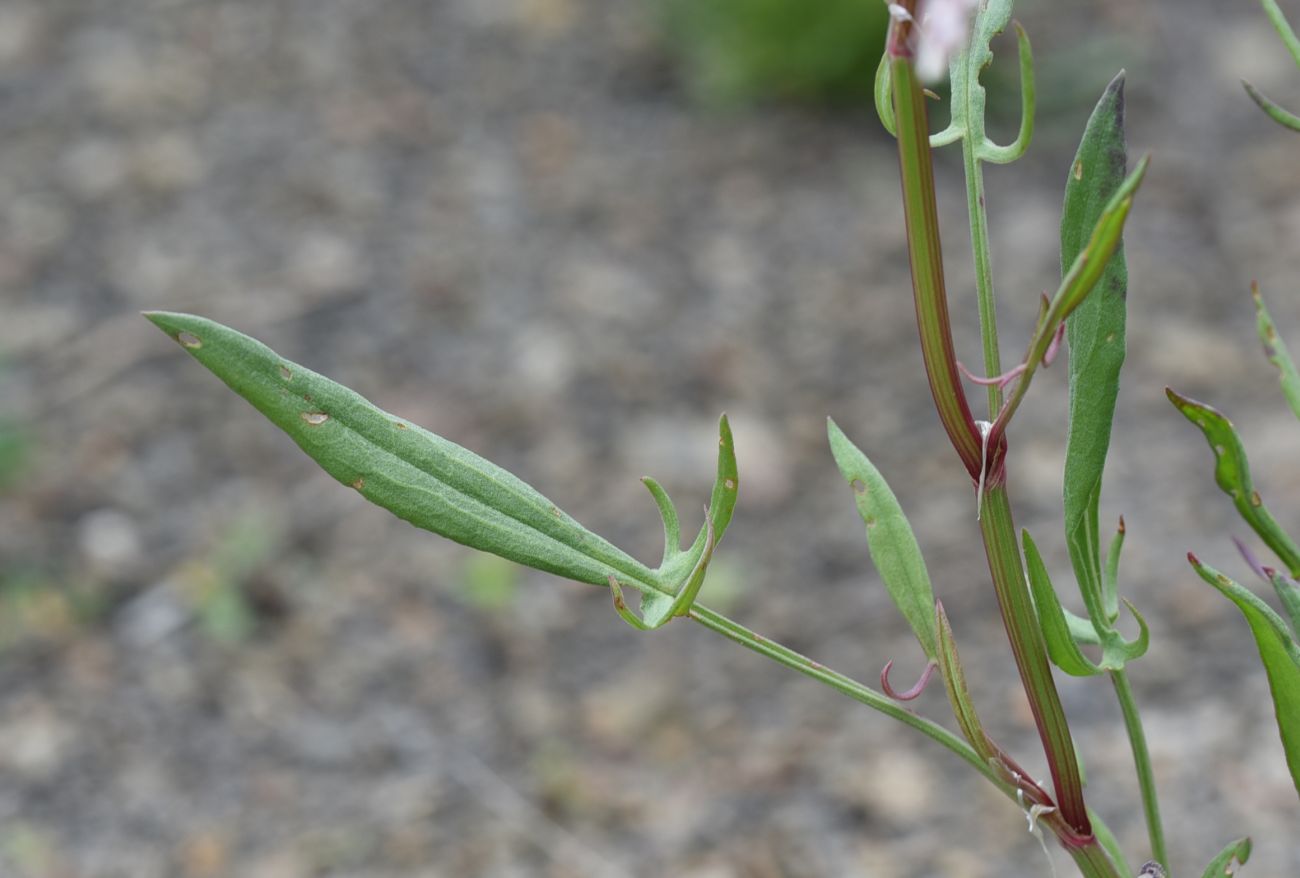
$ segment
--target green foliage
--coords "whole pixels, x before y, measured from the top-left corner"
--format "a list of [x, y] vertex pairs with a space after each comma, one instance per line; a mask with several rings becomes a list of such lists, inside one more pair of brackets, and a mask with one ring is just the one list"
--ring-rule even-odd
[[1252, 843], [1250, 837], [1244, 837], [1229, 843], [1211, 862], [1203, 873], [1202, 878], [1226, 878], [1235, 874], [1237, 866], [1247, 863], [1252, 849]]
[[1215, 455], [1215, 481], [1222, 491], [1230, 496], [1240, 515], [1278, 556], [1293, 576], [1300, 576], [1300, 549], [1269, 512], [1253, 482], [1244, 448], [1232, 423], [1220, 412], [1208, 405], [1180, 395], [1167, 387], [1166, 392], [1169, 399], [1184, 416], [1201, 430]]
[[828, 420], [829, 440], [834, 457], [842, 475], [853, 490], [857, 509], [865, 524], [870, 555], [893, 601], [909, 624], [928, 658], [936, 659], [935, 601], [929, 576], [914, 533], [894, 494], [880, 473], [832, 420]]
[[1278, 369], [1280, 385], [1290, 408], [1300, 419], [1300, 375], [1284, 341], [1277, 331], [1276, 327], [1256, 284], [1252, 284], [1252, 296], [1255, 304], [1257, 320], [1257, 332], [1267, 358]]
[[687, 87], [699, 100], [718, 105], [769, 99], [812, 101], [854, 101], [869, 96], [889, 19], [885, 4], [876, 0], [819, 0], [812, 4], [799, 0], [656, 0], [661, 4], [668, 40]]
[[[1008, 146], [997, 145], [986, 135], [987, 92], [982, 77], [994, 60], [990, 42], [1011, 23], [1012, 0], [990, 0], [975, 20], [973, 38], [967, 47], [952, 58], [950, 66], [950, 121], [945, 130], [930, 136], [931, 147], [939, 147], [962, 140], [968, 142], [976, 160], [1002, 164], [1013, 162], [1027, 151], [1033, 135], [1037, 93], [1032, 52], [1027, 33], [1016, 22], [1021, 99], [1021, 122], [1016, 140]], [[873, 94], [881, 122], [889, 132], [896, 135], [896, 124], [891, 99], [891, 74], [883, 56], [877, 70]]]
[[722, 418], [718, 476], [707, 523], [689, 550], [680, 551], [677, 514], [666, 494], [651, 479], [646, 482], [663, 515], [666, 538], [664, 564], [652, 570], [583, 527], [519, 478], [463, 448], [379, 409], [353, 391], [278, 355], [256, 340], [205, 318], [153, 311], [147, 317], [293, 439], [333, 477], [412, 524], [516, 562], [582, 582], [603, 585], [620, 579], [633, 585], [650, 601], [698, 591], [710, 553], [729, 523], [735, 502], [737, 478], [729, 426]]
[[[1164, 876], [1168, 866], [1151, 765], [1125, 664], [1145, 653], [1150, 637], [1144, 618], [1117, 593], [1124, 520], [1103, 559], [1098, 508], [1125, 350], [1127, 280], [1122, 231], [1149, 161], [1128, 172], [1124, 130], [1124, 77], [1115, 77], [1095, 107], [1068, 174], [1060, 231], [1062, 275], [1055, 296], [1043, 298], [1023, 361], [1004, 374], [976, 380], [989, 386], [989, 421], [976, 420], [967, 401], [951, 333], [931, 150], [961, 141], [984, 356], [990, 372], [1001, 371], [981, 163], [1015, 161], [1028, 148], [1034, 129], [1036, 86], [1028, 36], [1016, 24], [1022, 95], [1020, 132], [1013, 144], [998, 146], [984, 130], [988, 98], [980, 77], [992, 61], [991, 40], [1011, 23], [1012, 0], [986, 0], [974, 8], [970, 45], [951, 60], [951, 110], [948, 128], [930, 136], [927, 101], [913, 65], [916, 0], [900, 0], [876, 81], [876, 106], [886, 127], [897, 134], [905, 220], [921, 351], [939, 417], [975, 488], [974, 508], [998, 606], [1051, 776], [1050, 790], [1022, 770], [981, 724], [949, 619], [935, 593], [916, 536], [884, 476], [833, 422], [827, 422], [830, 448], [865, 526], [869, 553], [892, 600], [929, 658], [926, 675], [910, 693], [894, 694], [882, 672], [882, 693], [754, 632], [697, 602], [717, 546], [732, 520], [740, 478], [728, 419], [721, 417], [715, 481], [702, 526], [685, 548], [677, 509], [659, 482], [643, 480], [663, 519], [664, 551], [658, 567], [648, 567], [578, 523], [524, 481], [463, 447], [383, 411], [344, 386], [281, 357], [258, 341], [202, 317], [153, 311], [147, 317], [299, 444], [331, 476], [409, 523], [489, 553], [464, 568], [464, 599], [491, 610], [515, 599], [519, 564], [609, 589], [618, 615], [638, 630], [652, 630], [682, 616], [916, 729], [956, 754], [1023, 810], [1032, 830], [1042, 826], [1060, 839], [1086, 878], [1131, 877], [1115, 836], [1085, 803], [1082, 765], [1053, 676], [1053, 663], [1075, 677], [1106, 675], [1114, 685], [1129, 737], [1154, 859], [1139, 874]], [[712, 101], [864, 95], [870, 86], [871, 59], [890, 18], [878, 0], [662, 0], [673, 41], [697, 93]], [[1062, 330], [1069, 342], [1069, 430], [1062, 490], [1066, 543], [1088, 618], [1065, 611], [1030, 533], [1017, 536], [1006, 478], [1006, 429]], [[1266, 669], [1289, 767], [1300, 791], [1300, 592], [1292, 581], [1262, 567], [1291, 619], [1290, 624], [1246, 589], [1192, 558], [1197, 573], [1232, 601], [1247, 619]], [[1271, 518], [1251, 482], [1244, 451], [1226, 417], [1170, 391], [1173, 403], [1202, 430], [1216, 454], [1216, 480], [1294, 575], [1300, 575], [1300, 550]], [[243, 637], [252, 621], [236, 587], [272, 546], [245, 532], [213, 555], [214, 580], [232, 586], [214, 591], [206, 625], [228, 640]], [[1300, 415], [1300, 377], [1257, 295], [1259, 333], [1293, 409]], [[898, 704], [917, 695], [937, 667], [962, 737]], [[1224, 875], [1250, 855], [1248, 839], [1225, 847], [1205, 876]], [[1140, 634], [1127, 642], [1116, 628], [1122, 603], [1134, 614]], [[639, 613], [627, 604], [625, 587], [640, 593]]]
[[[1125, 349], [1127, 269], [1122, 246], [1117, 247], [1103, 270], [1095, 291], [1085, 298], [1066, 323], [1066, 337], [1069, 349], [1069, 424], [1063, 485], [1066, 536], [1075, 573], [1094, 624], [1106, 617], [1112, 623], [1117, 609], [1104, 600], [1099, 539], [1099, 500]], [[1124, 73], [1113, 79], [1094, 109], [1067, 178], [1060, 233], [1062, 274], [1066, 274], [1084, 249], [1088, 236], [1127, 174], [1127, 153], [1124, 134]]]
[[1189, 560], [1200, 577], [1218, 590], [1238, 607], [1247, 620], [1255, 639], [1268, 679], [1274, 703], [1277, 721], [1292, 778], [1300, 794], [1300, 648], [1297, 644], [1294, 633], [1283, 619], [1256, 595], [1218, 571], [1201, 563], [1194, 555], [1189, 554]]
[[[1300, 41], [1275, 0], [1261, 0], [1264, 11], [1295, 62], [1300, 68]], [[1300, 117], [1288, 111], [1266, 96], [1247, 80], [1241, 81], [1250, 98], [1273, 120], [1284, 127], [1300, 133]]]

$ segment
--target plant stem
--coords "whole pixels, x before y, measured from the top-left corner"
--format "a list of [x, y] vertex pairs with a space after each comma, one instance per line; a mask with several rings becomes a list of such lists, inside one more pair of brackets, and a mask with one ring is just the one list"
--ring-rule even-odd
[[948, 315], [932, 164], [924, 97], [909, 57], [891, 59], [894, 107], [897, 121], [900, 167], [916, 311], [922, 351], [931, 390], [940, 418], [952, 443], [974, 481], [979, 479], [984, 461], [980, 436], [972, 417], [957, 368]]
[[1300, 66], [1300, 40], [1290, 26], [1278, 4], [1273, 0], [1261, 0], [1264, 11], [1298, 66]]
[[[967, 198], [984, 362], [984, 375], [996, 376], [1002, 373], [997, 331], [995, 299], [993, 284], [983, 177], [975, 145], [969, 136], [961, 140], [967, 190]], [[987, 386], [990, 421], [994, 419], [1002, 406], [1002, 389], [996, 383]]]
[[1069, 726], [1052, 676], [1045, 645], [1033, 608], [1024, 571], [1005, 483], [999, 482], [986, 487], [981, 505], [980, 525], [989, 565], [1005, 628], [1047, 757], [1059, 808], [1070, 827], [1080, 836], [1091, 836], [1091, 829], [1082, 791], [1082, 783]]
[[[963, 759], [994, 785], [1003, 795], [1023, 808], [1016, 786], [1003, 777], [991, 763], [984, 761], [969, 744], [947, 729], [902, 707], [892, 699], [781, 644], [771, 640], [700, 604], [695, 604], [689, 614], [690, 618], [707, 628], [759, 654], [790, 668], [911, 727]], [[1085, 878], [1122, 878], [1095, 836], [1079, 837], [1058, 812], [1044, 814], [1040, 823], [1055, 834], [1076, 862]]]
[[993, 783], [1014, 802], [1015, 790], [961, 738], [937, 723], [919, 716], [888, 697], [781, 644], [771, 640], [700, 604], [695, 604], [689, 614], [690, 618], [707, 628], [745, 647], [831, 687], [835, 690], [915, 729], [963, 759]]
[[1153, 857], [1168, 871], [1169, 862], [1150, 756], [1134, 693], [1125, 670], [1121, 669], [1109, 673], [1121, 708], [1133, 755]]

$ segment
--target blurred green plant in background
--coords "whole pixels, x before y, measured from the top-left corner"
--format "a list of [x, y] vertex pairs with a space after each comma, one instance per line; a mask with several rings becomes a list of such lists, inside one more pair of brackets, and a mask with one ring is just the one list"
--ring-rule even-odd
[[888, 24], [887, 6], [877, 0], [819, 0], [814, 5], [802, 0], [660, 0], [671, 52], [676, 56], [685, 86], [697, 99], [710, 104], [735, 104], [764, 99], [811, 101], [851, 101], [869, 99]]

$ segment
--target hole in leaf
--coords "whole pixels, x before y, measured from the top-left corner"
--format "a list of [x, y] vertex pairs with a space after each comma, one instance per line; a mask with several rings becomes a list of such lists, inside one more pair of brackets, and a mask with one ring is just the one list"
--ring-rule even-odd
[[860, 479], [855, 479], [850, 483], [856, 494], [865, 494], [867, 490], [866, 484]]
[[329, 418], [328, 414], [321, 412], [303, 412], [301, 416], [306, 423], [312, 426], [318, 426], [326, 422]]
[[282, 379], [286, 381], [292, 380], [293, 374], [291, 370], [286, 365], [281, 365], [279, 368], [279, 372]]

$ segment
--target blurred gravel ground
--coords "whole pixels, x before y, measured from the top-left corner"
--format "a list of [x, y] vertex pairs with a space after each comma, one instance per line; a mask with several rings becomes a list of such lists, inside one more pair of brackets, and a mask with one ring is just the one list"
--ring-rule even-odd
[[[0, 412], [28, 453], [0, 441], [0, 610], [0, 875], [39, 878], [190, 876], [653, 876], [737, 878], [1044, 875], [1050, 871], [1021, 817], [923, 739], [684, 623], [641, 636], [617, 621], [605, 593], [489, 563], [374, 510], [318, 472], [293, 446], [136, 315], [141, 308], [191, 309], [230, 323], [410, 418], [514, 469], [586, 523], [647, 559], [658, 553], [658, 520], [636, 477], [653, 472], [688, 511], [704, 503], [717, 412], [732, 414], [744, 482], [739, 510], [705, 598], [764, 632], [866, 680], [891, 656], [915, 669], [916, 654], [869, 567], [860, 525], [824, 444], [828, 413], [880, 464], [911, 514], [958, 634], [986, 722], [1035, 769], [1035, 739], [1000, 635], [964, 481], [931, 412], [916, 354], [892, 152], [868, 110], [699, 113], [682, 101], [645, 4], [631, 0], [10, 0], [0, 3]], [[1186, 549], [1236, 573], [1231, 504], [1212, 489], [1209, 451], [1162, 399], [1165, 383], [1226, 406], [1244, 432], [1258, 479], [1280, 519], [1300, 522], [1299, 434], [1254, 343], [1247, 282], [1259, 278], [1283, 331], [1300, 340], [1300, 145], [1257, 113], [1236, 84], [1241, 75], [1295, 106], [1300, 83], [1260, 14], [1204, 0], [1021, 4], [1043, 68], [1045, 108], [1038, 146], [1022, 164], [988, 171], [1006, 350], [1021, 347], [1039, 291], [1054, 285], [1061, 182], [1092, 100], [1117, 66], [1130, 68], [1130, 145], [1156, 158], [1131, 226], [1130, 358], [1103, 515], [1129, 522], [1123, 588], [1153, 622], [1153, 652], [1135, 667], [1179, 874], [1193, 874], [1227, 839], [1250, 831], [1258, 842], [1248, 875], [1298, 874], [1297, 808], [1246, 625], [1185, 568]], [[1068, 582], [1059, 518], [1064, 372], [1050, 369], [1037, 384], [1013, 436], [1018, 513]], [[1098, 807], [1137, 860], [1144, 846], [1118, 713], [1103, 682], [1063, 680]], [[966, 235], [958, 164], [950, 154], [939, 167], [946, 235], [955, 253]], [[978, 361], [969, 264], [952, 258], [959, 350]], [[942, 696], [929, 692], [917, 709], [943, 716]]]

